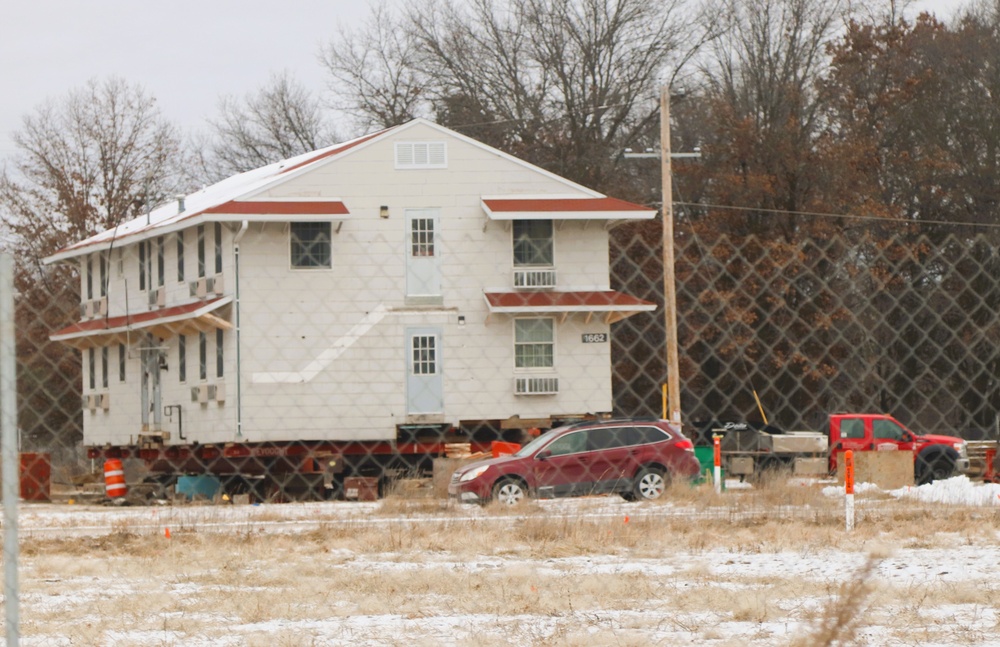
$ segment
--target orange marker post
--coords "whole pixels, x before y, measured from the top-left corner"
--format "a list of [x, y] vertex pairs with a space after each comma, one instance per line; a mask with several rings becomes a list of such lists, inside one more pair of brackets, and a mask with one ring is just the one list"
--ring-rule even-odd
[[844, 454], [845, 468], [845, 502], [846, 530], [849, 532], [853, 530], [855, 523], [854, 500], [854, 491], [855, 471], [853, 451], [848, 449]]
[[721, 481], [721, 435], [714, 435], [713, 438], [714, 460], [714, 468], [713, 475], [715, 492], [718, 494], [721, 493], [722, 482]]

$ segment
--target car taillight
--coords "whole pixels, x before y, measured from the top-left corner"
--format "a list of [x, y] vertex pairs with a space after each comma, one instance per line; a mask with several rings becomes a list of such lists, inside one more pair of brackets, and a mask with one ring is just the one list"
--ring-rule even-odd
[[689, 439], [685, 439], [677, 441], [676, 446], [684, 450], [693, 451], [694, 449], [693, 444]]

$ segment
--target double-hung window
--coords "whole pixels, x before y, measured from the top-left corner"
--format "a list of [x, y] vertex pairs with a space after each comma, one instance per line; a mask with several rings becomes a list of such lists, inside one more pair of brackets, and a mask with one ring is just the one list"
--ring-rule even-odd
[[526, 318], [514, 320], [515, 369], [550, 369], [554, 367], [554, 321], [550, 318]]
[[332, 268], [331, 222], [293, 222], [290, 226], [290, 260], [292, 268], [301, 269]]
[[513, 225], [513, 248], [514, 266], [537, 266], [550, 267], [554, 264], [553, 243], [553, 224], [551, 220], [514, 220]]

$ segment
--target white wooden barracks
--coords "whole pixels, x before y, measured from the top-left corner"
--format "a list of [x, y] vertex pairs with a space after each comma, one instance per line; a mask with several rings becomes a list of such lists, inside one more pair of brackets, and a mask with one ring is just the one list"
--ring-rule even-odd
[[654, 217], [653, 210], [604, 196], [433, 123], [419, 120], [233, 177], [58, 252], [45, 260], [78, 262], [81, 276], [81, 321], [51, 336], [82, 350], [85, 441], [87, 445], [136, 443], [140, 434], [162, 435], [168, 443], [395, 439], [397, 425], [558, 416], [611, 412], [610, 323], [656, 306], [609, 289], [608, 223], [612, 221]]

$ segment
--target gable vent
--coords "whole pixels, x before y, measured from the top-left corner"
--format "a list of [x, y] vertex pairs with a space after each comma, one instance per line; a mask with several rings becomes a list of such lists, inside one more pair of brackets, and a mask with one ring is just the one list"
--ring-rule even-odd
[[445, 142], [400, 142], [395, 145], [396, 158], [395, 163], [397, 169], [410, 169], [447, 168], [447, 152]]

